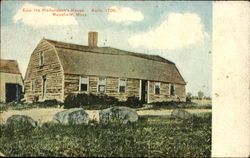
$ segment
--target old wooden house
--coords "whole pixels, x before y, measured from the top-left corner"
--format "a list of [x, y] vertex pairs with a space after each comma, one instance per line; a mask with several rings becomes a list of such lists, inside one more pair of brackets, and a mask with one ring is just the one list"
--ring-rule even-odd
[[111, 96], [113, 96], [121, 100], [126, 100], [129, 96], [134, 96], [139, 98], [146, 103], [168, 101], [176, 100], [181, 101], [185, 101], [185, 87], [186, 83], [174, 63], [159, 56], [155, 55], [149, 55], [130, 52], [109, 47], [98, 47], [97, 42], [98, 36], [97, 32], [89, 32], [88, 37], [88, 46], [79, 45], [67, 43], [46, 39], [42, 39], [33, 52], [30, 59], [25, 77], [25, 98], [27, 102], [36, 101], [42, 101], [52, 99], [56, 99], [63, 102], [66, 96], [72, 93], [91, 93], [99, 95], [105, 94]]
[[8, 60], [0, 59], [0, 101], [3, 102], [17, 102], [21, 100], [22, 93], [23, 89], [23, 79], [19, 69], [17, 61], [13, 60]]

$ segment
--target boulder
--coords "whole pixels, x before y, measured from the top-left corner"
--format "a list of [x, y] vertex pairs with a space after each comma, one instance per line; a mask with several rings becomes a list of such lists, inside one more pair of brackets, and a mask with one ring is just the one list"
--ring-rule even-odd
[[57, 113], [54, 115], [53, 120], [54, 121], [58, 123], [65, 124], [88, 124], [89, 120], [89, 117], [87, 112], [86, 112], [81, 108], [74, 108], [66, 110], [65, 110]]
[[110, 108], [102, 110], [99, 114], [100, 123], [101, 122], [105, 123], [117, 121], [125, 124], [129, 122], [136, 122], [138, 119], [138, 115], [135, 110], [132, 109], [127, 107], [112, 107], [114, 108]]
[[192, 114], [184, 110], [174, 110], [173, 112], [172, 110], [171, 116], [181, 119], [185, 119], [183, 120], [187, 119], [190, 119], [192, 116]]
[[31, 117], [24, 115], [14, 115], [10, 116], [6, 121], [6, 124], [11, 125], [11, 124], [13, 125], [22, 126], [26, 125], [24, 126], [35, 127], [37, 126], [37, 122], [32, 119]]

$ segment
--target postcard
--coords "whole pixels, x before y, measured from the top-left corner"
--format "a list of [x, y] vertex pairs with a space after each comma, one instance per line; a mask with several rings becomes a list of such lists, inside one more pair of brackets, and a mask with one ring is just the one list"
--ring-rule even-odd
[[[250, 142], [245, 140], [249, 137], [249, 90], [249, 47], [245, 47], [250, 38], [243, 35], [249, 33], [249, 21], [245, 21], [249, 15], [249, 4], [244, 2], [176, 1], [1, 1], [1, 56], [0, 73], [1, 77], [0, 112], [1, 139], [0, 152], [1, 156], [25, 156], [102, 157], [207, 157], [248, 156]], [[240, 88], [245, 89], [236, 94], [231, 89]], [[235, 23], [243, 20], [242, 27], [236, 27]], [[240, 147], [234, 152], [230, 150], [235, 147], [234, 143]], [[235, 22], [231, 25], [230, 16], [235, 17]], [[234, 122], [235, 116], [241, 123]], [[224, 29], [225, 24], [231, 26]], [[232, 122], [227, 122], [226, 117]], [[239, 54], [242, 49], [244, 53]], [[241, 96], [235, 99], [237, 95]]]

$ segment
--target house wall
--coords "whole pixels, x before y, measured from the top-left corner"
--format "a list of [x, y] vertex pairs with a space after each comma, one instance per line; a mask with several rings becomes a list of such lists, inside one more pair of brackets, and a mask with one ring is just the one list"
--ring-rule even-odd
[[[133, 96], [140, 98], [140, 80], [138, 79], [126, 79], [126, 88], [125, 93], [119, 93], [118, 89], [119, 83], [119, 78], [113, 77], [106, 77], [106, 92], [102, 94], [104, 94], [118, 98], [120, 100], [126, 100], [128, 97]], [[167, 83], [161, 82], [160, 89], [160, 94], [155, 94], [154, 89], [155, 82], [156, 83], [160, 83], [158, 82], [150, 81], [148, 82], [149, 86], [149, 100], [148, 98], [149, 103], [152, 102], [174, 101], [185, 101], [185, 85], [177, 84], [175, 84], [175, 96], [170, 96], [169, 83]], [[77, 94], [78, 93], [88, 93], [97, 94], [95, 95], [101, 94], [98, 90], [98, 85], [99, 77], [97, 76], [88, 76], [89, 78], [89, 84], [88, 91], [84, 92], [80, 92], [79, 89], [80, 84], [79, 86], [80, 75], [66, 74], [65, 73], [64, 79], [65, 77], [64, 90], [65, 94], [64, 98], [70, 94], [73, 93]]]
[[6, 73], [0, 72], [0, 100], [1, 102], [5, 102], [6, 100], [5, 101], [6, 93], [6, 89], [5, 84], [8, 83], [13, 83], [21, 85], [23, 88], [23, 81], [21, 75], [22, 74], [18, 74]]
[[[40, 101], [55, 99], [59, 101], [63, 101], [63, 72], [57, 55], [55, 51], [54, 47], [47, 42], [45, 41], [41, 41], [41, 42], [34, 51], [31, 56], [29, 64], [27, 70], [24, 85], [25, 94], [25, 98], [27, 102]], [[46, 74], [47, 81], [46, 88], [46, 92], [44, 97], [42, 97], [42, 77], [45, 76]], [[44, 53], [44, 64], [43, 66], [39, 66], [40, 54], [41, 51], [45, 52]], [[31, 89], [31, 84], [32, 80], [35, 80], [35, 89], [33, 92]]]
[[[119, 82], [119, 78], [111, 77], [106, 77], [106, 90], [104, 94], [118, 98], [120, 100], [126, 100], [128, 97], [133, 96], [139, 97], [139, 94], [140, 80], [136, 79], [126, 79], [126, 88], [125, 93], [119, 93], [118, 90]], [[86, 92], [80, 92], [79, 89], [80, 84], [79, 86], [80, 75], [65, 74], [64, 78], [65, 78], [64, 88], [65, 96], [65, 97], [71, 93], [90, 93], [98, 95], [103, 93], [98, 92], [98, 87], [99, 77], [97, 76], [88, 76], [89, 78], [89, 84], [88, 91]]]
[[176, 94], [180, 99], [180, 101], [186, 101], [186, 92], [185, 85], [179, 84], [174, 85], [176, 86]]
[[149, 97], [148, 101], [149, 103], [154, 102], [174, 101], [186, 101], [185, 94], [185, 85], [177, 84], [175, 84], [175, 94], [174, 96], [170, 96], [170, 84], [168, 83], [160, 82], [160, 89], [160, 94], [155, 94], [155, 83], [159, 83], [159, 82], [151, 81], [149, 81]]

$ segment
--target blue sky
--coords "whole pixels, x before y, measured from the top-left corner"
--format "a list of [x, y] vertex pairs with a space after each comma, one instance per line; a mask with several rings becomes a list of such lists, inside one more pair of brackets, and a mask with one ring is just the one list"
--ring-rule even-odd
[[[153, 54], [159, 55], [174, 62], [187, 82], [187, 91], [196, 94], [200, 90], [204, 91], [206, 95], [211, 96], [212, 60], [212, 56], [210, 52], [212, 49], [212, 2], [202, 2], [194, 1], [178, 2], [172, 1], [168, 2], [164, 1], [154, 2], [149, 1], [143, 2], [139, 1], [135, 2], [131, 1], [60, 1], [3, 1], [1, 5], [1, 58], [6, 59], [14, 59], [18, 61], [23, 77], [25, 74], [30, 56], [36, 46], [43, 37], [55, 40], [79, 44], [87, 45], [87, 33], [90, 31], [98, 31], [99, 35], [98, 46], [108, 46], [140, 53]], [[39, 9], [47, 8], [59, 9], [73, 9], [84, 10], [85, 17], [80, 16], [60, 17], [52, 16], [52, 13], [40, 13], [34, 12], [35, 7]], [[115, 9], [117, 11], [109, 13], [104, 11], [109, 8]], [[92, 9], [101, 9], [105, 12], [91, 12]], [[31, 13], [23, 12], [23, 8], [32, 10]]]

